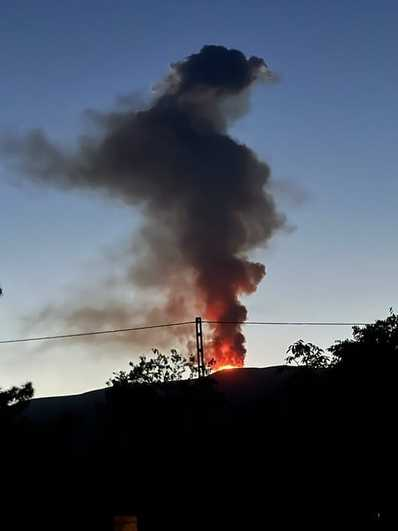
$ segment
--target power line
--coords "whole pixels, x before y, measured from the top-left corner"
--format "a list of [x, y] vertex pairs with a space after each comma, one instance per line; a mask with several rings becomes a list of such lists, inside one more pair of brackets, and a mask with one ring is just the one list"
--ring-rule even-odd
[[[195, 324], [195, 321], [184, 321], [186, 322], [167, 323], [116, 329], [112, 329], [95, 331], [89, 331], [56, 335], [0, 340], [0, 344], [5, 344], [29, 342], [74, 338], [80, 337], [122, 333], [146, 330]], [[308, 322], [286, 321], [225, 321], [203, 320], [202, 324], [235, 325], [256, 325], [279, 326], [365, 326], [371, 324], [364, 322]]]
[[286, 321], [283, 322], [279, 321], [223, 321], [203, 320], [202, 323], [207, 324], [234, 325], [262, 325], [303, 326], [366, 326], [371, 323], [365, 322], [308, 322]]
[[195, 321], [186, 321], [188, 322], [169, 323], [153, 325], [125, 328], [105, 330], [74, 333], [57, 335], [25, 338], [12, 339], [4, 340], [0, 340], [0, 344], [4, 344], [17, 343], [50, 340], [62, 339], [79, 337], [120, 333], [153, 329], [178, 326], [191, 324], [195, 324]]

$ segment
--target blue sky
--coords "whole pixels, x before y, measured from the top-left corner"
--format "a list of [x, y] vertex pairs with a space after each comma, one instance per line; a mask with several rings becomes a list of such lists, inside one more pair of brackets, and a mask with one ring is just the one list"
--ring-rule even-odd
[[[169, 64], [199, 50], [205, 44], [221, 44], [263, 57], [280, 77], [279, 83], [254, 90], [250, 114], [235, 125], [232, 134], [245, 142], [271, 165], [279, 202], [295, 231], [275, 237], [269, 248], [255, 254], [267, 264], [268, 275], [256, 294], [247, 299], [251, 320], [331, 320], [368, 321], [385, 316], [390, 306], [396, 306], [398, 291], [396, 280], [398, 212], [396, 206], [398, 183], [396, 176], [397, 71], [396, 64], [398, 4], [392, 1], [331, 2], [327, 1], [215, 1], [189, 2], [131, 1], [39, 2], [3, 0], [0, 9], [0, 132], [23, 131], [40, 126], [60, 142], [72, 143], [81, 127], [81, 112], [87, 108], [109, 109], [117, 96], [133, 92], [144, 96], [166, 72]], [[24, 318], [35, 314], [49, 302], [60, 302], [84, 282], [100, 282], [104, 267], [112, 267], [100, 257], [116, 243], [124, 240], [138, 217], [127, 208], [93, 195], [57, 191], [19, 182], [0, 165], [0, 189], [2, 204], [0, 212], [1, 242], [0, 280], [6, 293], [0, 303], [0, 337], [6, 338], [27, 334]], [[112, 357], [90, 357], [82, 346], [64, 342], [42, 352], [29, 346], [0, 346], [1, 387], [31, 379], [39, 394], [63, 394], [101, 386], [115, 368], [124, 368], [136, 351], [122, 352]], [[336, 338], [348, 336], [351, 329], [263, 328], [248, 328], [248, 364], [262, 366], [281, 362], [287, 345], [300, 336], [326, 347]], [[39, 326], [28, 334], [47, 333]]]

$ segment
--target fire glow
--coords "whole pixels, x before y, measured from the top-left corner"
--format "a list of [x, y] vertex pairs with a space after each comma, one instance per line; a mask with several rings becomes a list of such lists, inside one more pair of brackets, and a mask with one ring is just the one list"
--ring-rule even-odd
[[224, 366], [220, 366], [217, 370], [217, 372], [236, 369], [239, 368], [233, 365], [222, 365]]

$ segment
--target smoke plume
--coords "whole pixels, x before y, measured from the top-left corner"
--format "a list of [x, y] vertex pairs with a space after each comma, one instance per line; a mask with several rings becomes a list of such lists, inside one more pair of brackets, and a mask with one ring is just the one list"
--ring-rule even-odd
[[[267, 243], [276, 231], [284, 225], [284, 217], [277, 212], [270, 190], [270, 169], [251, 150], [228, 135], [227, 128], [247, 110], [248, 90], [256, 81], [269, 77], [270, 73], [264, 61], [256, 57], [247, 58], [239, 51], [211, 45], [179, 62], [172, 65], [166, 78], [156, 86], [152, 103], [138, 110], [128, 105], [109, 113], [91, 113], [96, 125], [95, 132], [81, 138], [77, 149], [72, 153], [55, 145], [40, 130], [32, 131], [23, 138], [7, 138], [2, 147], [23, 173], [35, 181], [64, 188], [92, 189], [122, 200], [129, 206], [140, 205], [144, 212], [144, 226], [131, 248], [132, 255], [138, 249], [138, 258], [129, 269], [128, 279], [136, 287], [166, 291], [168, 297], [164, 304], [170, 322], [187, 308], [195, 308], [208, 321], [246, 321], [247, 311], [239, 299], [241, 295], [253, 293], [265, 274], [264, 265], [250, 261], [247, 256], [251, 250]], [[245, 362], [245, 340], [239, 324], [229, 326], [213, 324], [207, 342], [207, 358], [215, 357], [217, 366], [228, 364], [240, 366]], [[105, 320], [100, 311], [82, 307], [72, 316], [80, 322], [98, 327]], [[119, 316], [129, 314], [115, 304], [102, 310], [107, 315], [110, 311]]]

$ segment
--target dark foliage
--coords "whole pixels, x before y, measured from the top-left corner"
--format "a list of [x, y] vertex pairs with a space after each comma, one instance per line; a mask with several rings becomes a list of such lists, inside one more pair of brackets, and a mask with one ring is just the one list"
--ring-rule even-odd
[[27, 404], [29, 400], [33, 397], [34, 391], [31, 382], [29, 382], [19, 387], [13, 386], [14, 387], [2, 391], [0, 388], [0, 410], [10, 406], [17, 405], [22, 406]]
[[362, 327], [354, 326], [352, 334], [353, 338], [338, 341], [327, 349], [329, 355], [320, 347], [310, 342], [306, 343], [301, 339], [289, 346], [287, 352], [286, 363], [315, 369], [326, 368], [343, 368], [347, 370], [353, 369], [362, 372], [368, 368], [376, 369], [396, 365], [398, 352], [398, 315], [391, 310], [387, 318]]
[[316, 369], [321, 368], [326, 368], [334, 364], [332, 359], [326, 354], [325, 354], [323, 349], [309, 342], [305, 343], [301, 339], [289, 346], [287, 353], [288, 355], [285, 360], [287, 364], [294, 364]]
[[[155, 348], [153, 351], [154, 356], [149, 358], [145, 356], [140, 356], [138, 363], [130, 362], [131, 370], [127, 372], [121, 371], [114, 373], [112, 377], [107, 383], [113, 386], [121, 386], [134, 383], [143, 384], [178, 381], [185, 379], [192, 379], [198, 377], [198, 369], [195, 356], [184, 356], [180, 354], [175, 350], [171, 350], [170, 355], [165, 355]], [[209, 362], [205, 367], [206, 375], [210, 374], [213, 363]]]
[[2, 438], [5, 443], [5, 439], [10, 440], [15, 434], [14, 426], [15, 428], [20, 420], [20, 414], [26, 407], [34, 394], [34, 390], [31, 382], [28, 382], [20, 387], [14, 386], [5, 390], [0, 390], [0, 422], [1, 424], [0, 429], [3, 429], [5, 436]]
[[373, 370], [383, 368], [386, 370], [396, 365], [398, 353], [398, 315], [393, 313], [390, 309], [390, 314], [386, 319], [377, 321], [364, 327], [353, 327], [353, 338], [337, 342], [328, 349], [330, 353], [334, 356], [337, 365], [346, 369], [353, 369], [364, 370], [369, 369]]

